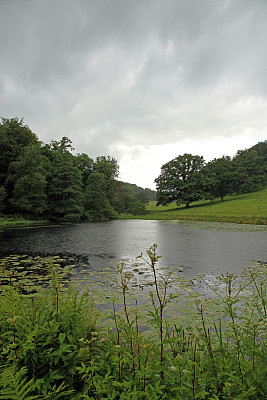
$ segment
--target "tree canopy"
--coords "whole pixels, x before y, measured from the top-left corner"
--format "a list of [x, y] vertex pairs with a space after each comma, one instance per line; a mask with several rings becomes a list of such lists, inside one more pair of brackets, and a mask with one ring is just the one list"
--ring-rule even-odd
[[250, 192], [257, 189], [263, 185], [266, 180], [267, 166], [266, 167], [267, 161], [264, 160], [264, 156], [258, 154], [256, 150], [252, 149], [246, 150], [239, 150], [236, 155], [233, 159], [233, 163], [235, 171], [237, 177], [236, 182], [236, 193], [245, 193]]
[[16, 161], [12, 162], [9, 167], [9, 173], [6, 182], [6, 187], [8, 187], [12, 193], [12, 195], [9, 200], [8, 208], [15, 212], [37, 216], [43, 213], [46, 209], [46, 192], [47, 186], [45, 166], [45, 159], [41, 152], [40, 147], [36, 144], [31, 144], [24, 147]]
[[161, 173], [158, 178], [155, 179], [157, 190], [157, 205], [165, 205], [175, 201], [179, 204], [185, 204], [187, 208], [191, 202], [198, 200], [202, 197], [202, 191], [201, 178], [199, 173], [203, 167], [204, 163], [203, 157], [198, 155], [194, 156], [186, 153], [181, 155], [163, 165], [161, 169]]
[[223, 201], [225, 196], [230, 194], [247, 193], [258, 189], [267, 183], [267, 141], [257, 144], [249, 149], [239, 150], [232, 159], [228, 156], [223, 156], [206, 163], [201, 156], [189, 154], [180, 155], [162, 166], [160, 175], [155, 179], [157, 190], [157, 205], [166, 205], [174, 201], [178, 204], [185, 204], [188, 208], [190, 203], [202, 199], [212, 199], [218, 197]]
[[[74, 155], [72, 141], [64, 135], [60, 140], [52, 140], [50, 144], [42, 143], [21, 118], [2, 118], [0, 125], [0, 212], [4, 214], [18, 214], [32, 218], [42, 218], [61, 221], [103, 220], [117, 217], [118, 213], [130, 213], [136, 215], [146, 213], [145, 204], [150, 200], [155, 200], [155, 192], [149, 189], [144, 189], [132, 184], [119, 181], [119, 166], [116, 159], [108, 155], [101, 155], [94, 159], [85, 153]], [[256, 190], [267, 183], [267, 140], [256, 144], [249, 149], [239, 150], [233, 158], [223, 156], [206, 163], [202, 156], [189, 154], [179, 155], [162, 166], [160, 175], [155, 179], [157, 190], [156, 197], [157, 205], [166, 205], [174, 201], [178, 204], [184, 204], [187, 208], [192, 202], [202, 199], [210, 199], [219, 197], [222, 201], [227, 194], [244, 193]]]
[[12, 162], [16, 161], [22, 151], [23, 148], [33, 143], [37, 144], [38, 142], [37, 136], [32, 132], [28, 126], [24, 124], [23, 119], [13, 118], [9, 119], [5, 118], [2, 118], [2, 123], [0, 123], [0, 141], [1, 145], [0, 160], [0, 185], [3, 185], [7, 175], [9, 166]]
[[224, 156], [220, 158], [215, 159], [206, 164], [202, 170], [202, 174], [203, 178], [202, 180], [204, 195], [205, 198], [214, 198], [219, 197], [223, 201], [224, 197], [234, 192], [235, 190], [235, 180], [236, 176], [233, 164], [229, 156]]
[[[43, 144], [23, 121], [23, 119], [13, 118], [9, 119], [3, 118], [0, 126], [1, 151], [0, 156], [0, 212], [7, 214], [19, 214], [27, 217], [36, 218], [40, 217], [55, 221], [101, 220], [115, 218], [120, 212], [141, 213], [145, 212], [145, 207], [134, 191], [128, 189], [127, 184], [118, 181], [119, 167], [117, 160], [110, 156], [98, 156], [95, 160], [85, 153], [74, 155], [72, 141], [64, 135], [60, 140], [52, 140], [50, 144]], [[141, 193], [145, 189], [139, 188]], [[122, 196], [123, 192], [128, 194]]]

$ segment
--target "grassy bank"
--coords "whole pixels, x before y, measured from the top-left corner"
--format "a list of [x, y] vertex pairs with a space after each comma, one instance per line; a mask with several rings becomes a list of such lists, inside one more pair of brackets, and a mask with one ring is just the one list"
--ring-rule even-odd
[[234, 196], [226, 196], [222, 203], [219, 198], [211, 201], [205, 200], [191, 203], [189, 210], [182, 206], [177, 206], [175, 202], [167, 206], [156, 206], [156, 202], [150, 202], [147, 207], [148, 214], [144, 215], [136, 216], [125, 215], [121, 218], [155, 219], [156, 220], [187, 220], [206, 221], [229, 222], [251, 224], [267, 224], [267, 187], [256, 192]]
[[42, 220], [36, 220], [26, 219], [22, 217], [18, 216], [1, 216], [0, 219], [0, 228], [4, 228], [23, 227], [39, 225], [43, 225], [48, 223], [48, 221]]

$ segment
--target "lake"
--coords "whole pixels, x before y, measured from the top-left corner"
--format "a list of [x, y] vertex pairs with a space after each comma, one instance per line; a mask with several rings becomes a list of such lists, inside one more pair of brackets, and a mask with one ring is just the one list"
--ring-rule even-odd
[[158, 243], [158, 254], [162, 256], [158, 268], [165, 267], [180, 270], [186, 276], [194, 276], [203, 273], [214, 276], [227, 272], [239, 275], [245, 267], [252, 265], [254, 261], [267, 262], [267, 226], [243, 225], [211, 222], [175, 221], [132, 220], [116, 220], [106, 222], [63, 225], [14, 229], [6, 229], [0, 232], [0, 255], [15, 254], [50, 255], [69, 254], [84, 260], [90, 269], [99, 270], [125, 259], [127, 263], [135, 262], [136, 256], [145, 251], [154, 243]]

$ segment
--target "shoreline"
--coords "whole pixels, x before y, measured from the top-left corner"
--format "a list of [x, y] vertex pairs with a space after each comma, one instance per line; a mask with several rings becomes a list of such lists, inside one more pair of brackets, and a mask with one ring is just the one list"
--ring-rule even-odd
[[[230, 223], [252, 225], [267, 226], [267, 218], [262, 217], [260, 218], [236, 217], [232, 216], [226, 217], [206, 216], [187, 216], [181, 215], [174, 217], [173, 215], [165, 216], [150, 214], [149, 213], [145, 215], [139, 215], [123, 214], [119, 216], [118, 220], [138, 219], [143, 220], [181, 221], [217, 222], [222, 223]], [[8, 218], [6, 218], [0, 218], [0, 229], [13, 229], [24, 228], [43, 227], [47, 227], [53, 225], [58, 225], [74, 223], [79, 224], [91, 222], [102, 222], [100, 221], [88, 221], [66, 222], [53, 222], [46, 220], [40, 220], [36, 221], [32, 220]]]

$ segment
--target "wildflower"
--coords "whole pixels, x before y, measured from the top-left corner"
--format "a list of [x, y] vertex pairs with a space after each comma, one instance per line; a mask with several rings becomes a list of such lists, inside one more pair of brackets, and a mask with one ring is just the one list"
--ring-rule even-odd
[[117, 349], [118, 349], [122, 346], [118, 345], [113, 346]]
[[177, 358], [178, 361], [183, 359], [183, 358], [179, 353], [176, 358]]
[[170, 366], [170, 370], [173, 371], [177, 370], [176, 369], [176, 367], [172, 366]]

